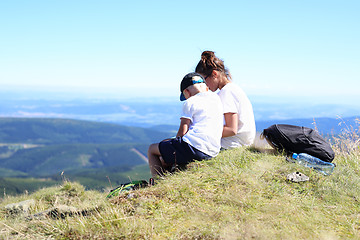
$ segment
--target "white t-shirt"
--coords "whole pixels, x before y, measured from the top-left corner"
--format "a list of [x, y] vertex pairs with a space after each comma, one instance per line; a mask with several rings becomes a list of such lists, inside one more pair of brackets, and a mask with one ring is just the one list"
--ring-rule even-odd
[[238, 130], [236, 135], [228, 137], [221, 138], [221, 146], [226, 149], [235, 148], [243, 145], [248, 146], [254, 143], [256, 132], [255, 122], [254, 118], [253, 109], [251, 104], [248, 98], [243, 90], [238, 86], [234, 83], [230, 82], [223, 87], [218, 93], [223, 105], [223, 113], [238, 113]]
[[187, 99], [184, 103], [181, 118], [186, 118], [191, 120], [188, 132], [183, 136], [183, 140], [198, 150], [214, 158], [219, 153], [221, 146], [221, 141], [223, 125], [223, 119], [222, 104], [220, 98], [213, 92], [208, 91], [206, 92], [201, 92]]

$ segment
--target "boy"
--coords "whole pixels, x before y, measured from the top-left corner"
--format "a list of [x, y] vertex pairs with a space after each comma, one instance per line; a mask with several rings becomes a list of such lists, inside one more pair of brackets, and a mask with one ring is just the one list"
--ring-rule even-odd
[[178, 132], [175, 138], [164, 140], [159, 143], [149, 145], [148, 154], [149, 166], [153, 177], [164, 175], [164, 169], [168, 168], [175, 165], [184, 165], [195, 160], [209, 159], [216, 156], [220, 152], [223, 124], [222, 105], [219, 97], [214, 93], [208, 90], [203, 77], [197, 73], [189, 73], [182, 80], [180, 88], [181, 92], [180, 99], [182, 101], [186, 100], [183, 105], [181, 120]]

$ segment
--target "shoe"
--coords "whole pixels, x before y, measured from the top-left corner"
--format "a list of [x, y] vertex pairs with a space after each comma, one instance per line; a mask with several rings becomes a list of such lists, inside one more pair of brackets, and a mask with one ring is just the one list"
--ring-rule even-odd
[[148, 184], [150, 186], [154, 186], [155, 185], [154, 178], [150, 178]]

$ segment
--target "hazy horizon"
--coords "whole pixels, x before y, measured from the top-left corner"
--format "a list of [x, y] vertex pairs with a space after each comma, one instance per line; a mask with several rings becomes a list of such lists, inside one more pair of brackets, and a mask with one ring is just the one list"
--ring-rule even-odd
[[[149, 126], [165, 124], [178, 125], [182, 102], [179, 101], [179, 95], [171, 96], [141, 97], [137, 96], [127, 97], [123, 96], [106, 94], [102, 95], [91, 93], [78, 92], [75, 88], [71, 92], [60, 89], [56, 91], [52, 91], [21, 89], [17, 88], [16, 91], [8, 89], [0, 89], [0, 117], [19, 117], [62, 118], [118, 123], [126, 125], [143, 126]], [[352, 102], [342, 102], [336, 99], [334, 102], [329, 102], [322, 99], [316, 101], [312, 98], [273, 96], [253, 96], [249, 96], [253, 106], [256, 121], [267, 121], [297, 119], [330, 118], [342, 118], [360, 116], [360, 106], [358, 101]]]
[[[21, 86], [22, 87], [6, 85], [1, 87], [0, 92], [0, 99], [6, 100], [27, 99], [37, 99], [65, 101], [78, 100], [89, 100], [110, 101], [114, 100], [137, 101], [141, 101], [145, 100], [149, 102], [162, 100], [163, 101], [178, 102], [178, 95], [163, 94], [154, 96], [137, 92], [132, 93], [128, 91], [109, 90], [105, 89], [77, 88], [68, 88], [64, 87], [60, 88], [33, 87]], [[292, 104], [297, 105], [305, 104], [316, 105], [339, 105], [359, 107], [360, 112], [360, 95], [352, 96], [354, 95], [331, 95], [325, 96], [323, 95], [299, 96], [294, 93], [284, 93], [280, 95], [270, 93], [266, 95], [254, 94], [247, 94], [252, 103]]]

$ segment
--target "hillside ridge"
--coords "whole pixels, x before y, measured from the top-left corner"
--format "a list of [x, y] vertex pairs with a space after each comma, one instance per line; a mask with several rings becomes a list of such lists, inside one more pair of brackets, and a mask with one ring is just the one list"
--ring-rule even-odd
[[[335, 147], [337, 167], [331, 176], [325, 176], [311, 169], [287, 162], [284, 156], [265, 152], [263, 153], [251, 148], [240, 148], [222, 152], [216, 157], [207, 161], [196, 162], [190, 165], [187, 170], [168, 175], [158, 180], [155, 186], [124, 193], [109, 200], [104, 199], [108, 192], [87, 191], [79, 184], [66, 181], [57, 187], [43, 189], [33, 194], [6, 198], [0, 205], [0, 219], [4, 224], [4, 230], [0, 233], [2, 237], [35, 238], [108, 239], [266, 239], [360, 239], [360, 226], [356, 212], [360, 211], [359, 201], [360, 195], [359, 161], [360, 157], [359, 147], [349, 154], [340, 153]], [[67, 212], [59, 217], [44, 216], [40, 219], [27, 220], [22, 216], [16, 216], [16, 221], [8, 216], [4, 206], [18, 202], [34, 199], [34, 204], [24, 216], [31, 215], [51, 209], [59, 209], [64, 205], [76, 212], [87, 213], [86, 216]], [[286, 175], [299, 170], [309, 177], [309, 181], [301, 183], [288, 182]]]

